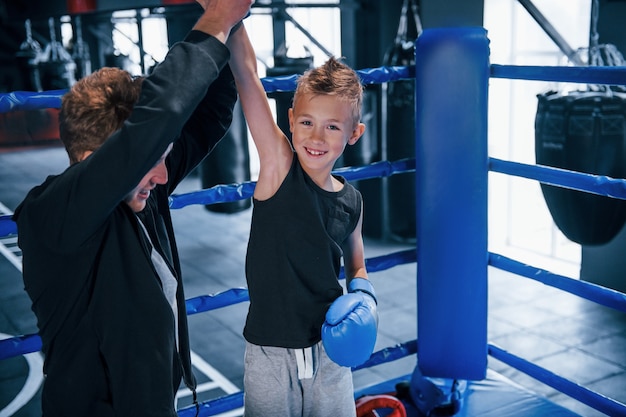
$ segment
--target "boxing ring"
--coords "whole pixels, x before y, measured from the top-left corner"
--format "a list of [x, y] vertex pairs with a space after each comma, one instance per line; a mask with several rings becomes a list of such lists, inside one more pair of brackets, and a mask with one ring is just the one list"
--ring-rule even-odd
[[[416, 172], [417, 221], [416, 248], [367, 259], [368, 272], [372, 273], [411, 263], [417, 263], [417, 338], [373, 353], [369, 360], [353, 371], [385, 364], [415, 354], [419, 365], [411, 374], [368, 387], [355, 387], [355, 398], [393, 392], [397, 383], [409, 380], [414, 400], [425, 407], [453, 405], [457, 416], [511, 416], [520, 415], [571, 416], [576, 415], [544, 398], [517, 388], [487, 368], [487, 361], [490, 356], [595, 409], [612, 416], [626, 415], [626, 405], [564, 378], [488, 342], [487, 331], [487, 271], [489, 266], [556, 288], [621, 312], [626, 312], [626, 295], [598, 285], [565, 277], [488, 251], [488, 172], [530, 179], [541, 183], [626, 200], [626, 181], [545, 166], [521, 164], [489, 157], [487, 150], [487, 105], [490, 78], [497, 78], [616, 85], [626, 85], [626, 67], [527, 67], [490, 64], [488, 33], [482, 28], [442, 28], [425, 30], [416, 42], [416, 67], [385, 67], [358, 71], [365, 85], [415, 78], [416, 159], [379, 162], [360, 167], [345, 167], [335, 171], [350, 181]], [[251, 198], [254, 188], [254, 181], [235, 185], [220, 185], [209, 189], [171, 196], [171, 209], [181, 209], [192, 204], [210, 204]], [[0, 112], [60, 107], [61, 91], [38, 93], [16, 92], [0, 96]], [[231, 288], [219, 293], [187, 299], [187, 314], [202, 313], [249, 300], [246, 288]], [[41, 342], [36, 333], [0, 340], [0, 360], [41, 350]], [[237, 392], [201, 404], [200, 416], [212, 416], [242, 407], [243, 393]], [[297, 75], [262, 79], [266, 92], [293, 91]], [[0, 237], [16, 233], [16, 227], [8, 215], [0, 218]], [[195, 415], [195, 407], [179, 409], [179, 416]]]

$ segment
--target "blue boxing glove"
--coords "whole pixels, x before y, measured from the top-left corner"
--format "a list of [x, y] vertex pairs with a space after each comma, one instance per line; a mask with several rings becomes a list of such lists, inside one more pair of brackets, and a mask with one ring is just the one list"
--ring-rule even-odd
[[376, 342], [378, 322], [377, 303], [373, 287], [369, 280], [364, 278], [352, 278], [348, 288], [348, 294], [342, 295], [333, 302], [326, 314], [326, 319], [322, 326], [322, 343], [329, 358], [341, 366], [354, 367], [362, 364], [371, 356]]

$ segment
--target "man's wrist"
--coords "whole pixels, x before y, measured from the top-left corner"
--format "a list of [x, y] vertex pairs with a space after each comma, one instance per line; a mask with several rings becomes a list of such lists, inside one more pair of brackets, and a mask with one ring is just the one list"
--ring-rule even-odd
[[203, 14], [198, 20], [192, 29], [203, 32], [214, 37], [224, 44], [226, 41], [230, 32], [230, 27], [221, 20], [217, 19], [213, 19], [209, 14]]

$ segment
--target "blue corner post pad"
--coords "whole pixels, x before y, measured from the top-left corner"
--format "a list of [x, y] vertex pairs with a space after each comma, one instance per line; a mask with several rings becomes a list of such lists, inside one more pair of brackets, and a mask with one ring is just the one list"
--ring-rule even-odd
[[477, 27], [425, 29], [416, 42], [416, 84], [415, 88], [416, 126], [416, 200], [417, 304], [418, 360], [422, 372], [427, 376], [474, 380], [485, 379], [487, 366], [488, 236], [488, 175], [487, 116], [489, 69], [489, 48], [485, 29]]

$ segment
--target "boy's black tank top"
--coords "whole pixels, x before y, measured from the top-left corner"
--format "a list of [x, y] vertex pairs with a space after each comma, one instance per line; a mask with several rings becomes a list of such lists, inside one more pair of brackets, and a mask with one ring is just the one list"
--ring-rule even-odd
[[244, 330], [246, 340], [256, 345], [296, 348], [310, 347], [321, 340], [321, 327], [326, 312], [331, 303], [342, 294], [342, 288], [338, 281], [341, 264], [342, 244], [355, 228], [360, 216], [362, 199], [360, 193], [342, 177], [334, 176], [345, 185], [339, 192], [330, 192], [318, 187], [302, 168], [295, 154], [289, 173], [274, 196], [264, 201], [254, 200], [250, 235], [246, 259], [246, 275], [250, 298], [250, 306]]

